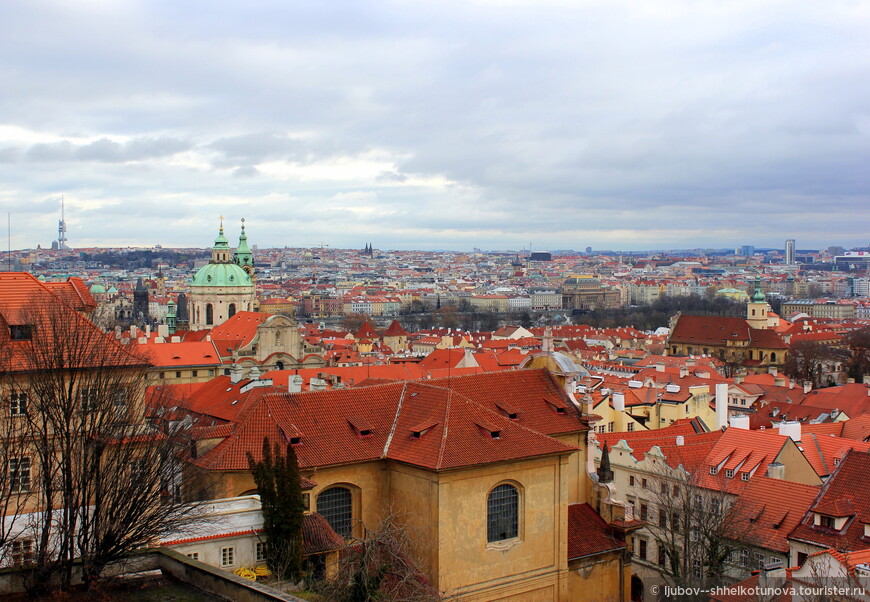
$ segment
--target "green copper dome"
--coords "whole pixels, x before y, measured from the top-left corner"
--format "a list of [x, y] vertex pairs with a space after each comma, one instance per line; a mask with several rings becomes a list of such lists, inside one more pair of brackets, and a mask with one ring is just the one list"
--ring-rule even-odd
[[95, 283], [90, 287], [89, 292], [92, 294], [104, 294], [107, 292], [104, 286], [98, 283]]
[[234, 263], [210, 263], [198, 270], [191, 283], [191, 286], [214, 287], [249, 287], [253, 285], [248, 274], [238, 265]]
[[222, 218], [218, 236], [212, 249], [212, 258], [209, 263], [198, 270], [190, 284], [194, 287], [248, 287], [252, 286], [251, 278], [243, 268], [233, 262], [228, 241], [224, 235]]

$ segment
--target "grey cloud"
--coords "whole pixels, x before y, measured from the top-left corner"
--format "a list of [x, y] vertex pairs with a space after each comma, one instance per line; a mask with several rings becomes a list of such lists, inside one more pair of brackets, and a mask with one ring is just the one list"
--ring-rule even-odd
[[170, 156], [192, 148], [192, 143], [174, 138], [162, 137], [160, 138], [145, 138], [135, 139], [123, 144], [118, 143], [104, 137], [88, 144], [78, 145], [65, 141], [54, 143], [42, 143], [31, 146], [25, 153], [27, 160], [35, 162], [49, 162], [68, 161], [118, 163], [140, 161]]

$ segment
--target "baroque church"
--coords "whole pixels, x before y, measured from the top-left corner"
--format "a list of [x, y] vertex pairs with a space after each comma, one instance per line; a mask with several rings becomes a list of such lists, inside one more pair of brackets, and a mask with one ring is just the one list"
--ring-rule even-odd
[[238, 246], [234, 252], [231, 248], [225, 235], [222, 220], [217, 238], [212, 249], [212, 257], [208, 264], [199, 269], [191, 282], [188, 303], [190, 330], [208, 329], [223, 323], [240, 311], [255, 311], [257, 304], [254, 282], [254, 271], [252, 253], [248, 245], [243, 218]]

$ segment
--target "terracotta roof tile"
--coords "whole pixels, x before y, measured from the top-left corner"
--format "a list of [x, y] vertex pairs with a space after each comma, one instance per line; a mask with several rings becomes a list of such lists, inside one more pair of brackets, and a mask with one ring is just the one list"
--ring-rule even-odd
[[613, 535], [608, 525], [595, 511], [588, 503], [573, 503], [568, 505], [568, 532], [567, 553], [569, 561], [575, 559], [626, 548], [626, 541]]

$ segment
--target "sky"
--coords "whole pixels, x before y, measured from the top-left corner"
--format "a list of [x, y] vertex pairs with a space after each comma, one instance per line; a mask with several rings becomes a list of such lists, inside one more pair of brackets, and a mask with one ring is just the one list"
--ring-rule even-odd
[[18, 0], [0, 3], [0, 210], [8, 214], [12, 248], [47, 247], [56, 236], [63, 196], [70, 246], [211, 246], [222, 215], [232, 242], [244, 217], [250, 243], [261, 246], [361, 248], [370, 241], [377, 249], [641, 249], [779, 247], [793, 237], [799, 249], [870, 245], [870, 1], [676, 0], [501, 0], [360, 2], [164, 0]]

